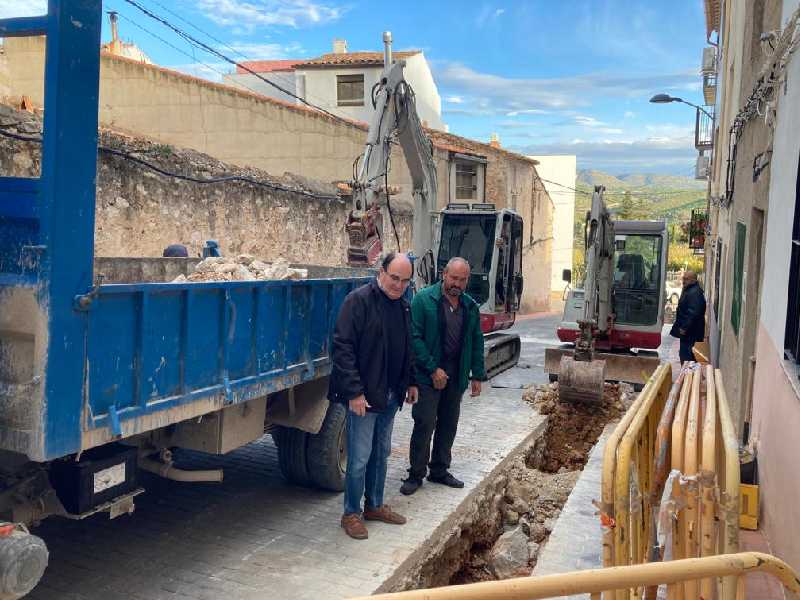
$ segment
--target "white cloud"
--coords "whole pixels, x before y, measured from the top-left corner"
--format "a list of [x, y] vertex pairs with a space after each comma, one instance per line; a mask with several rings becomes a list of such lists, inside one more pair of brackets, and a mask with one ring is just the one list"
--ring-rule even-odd
[[241, 55], [254, 60], [269, 60], [290, 58], [301, 56], [305, 52], [302, 46], [298, 43], [283, 45], [276, 43], [261, 43], [233, 42], [228, 45]]
[[0, 18], [26, 17], [43, 15], [47, 13], [47, 4], [46, 0], [0, 0]]
[[464, 103], [464, 99], [462, 97], [458, 96], [450, 96], [445, 98], [445, 101], [452, 104], [462, 104]]
[[547, 79], [525, 78], [510, 78], [476, 71], [460, 63], [454, 62], [445, 62], [434, 64], [434, 73], [438, 86], [449, 94], [472, 98], [478, 105], [494, 114], [512, 116], [527, 111], [543, 110], [548, 111], [573, 109], [588, 106], [597, 98], [641, 98], [652, 94], [654, 90], [683, 90], [695, 85], [698, 78], [694, 70], [669, 73], [634, 75], [620, 75], [604, 73], [597, 73], [568, 77]]
[[511, 145], [514, 150], [528, 155], [577, 154], [579, 168], [593, 168], [613, 173], [634, 172], [685, 173], [689, 164], [694, 160], [697, 154], [693, 147], [693, 137], [688, 134], [674, 137], [648, 137], [619, 140], [589, 140], [578, 138], [565, 143], [561, 142], [543, 144]]
[[533, 114], [541, 115], [550, 113], [548, 111], [540, 109], [524, 109], [522, 110], [517, 110], [508, 112], [505, 116], [510, 117], [514, 117], [522, 115]]
[[286, 26], [296, 28], [312, 25], [318, 25], [337, 21], [346, 12], [346, 8], [307, 0], [254, 0], [250, 1], [236, 0], [199, 0], [198, 7], [207, 18], [218, 24], [226, 26], [238, 26], [250, 31], [259, 26]]
[[506, 12], [505, 9], [500, 8], [502, 9], [497, 9], [494, 13], [494, 18], [497, 18], [502, 15]]

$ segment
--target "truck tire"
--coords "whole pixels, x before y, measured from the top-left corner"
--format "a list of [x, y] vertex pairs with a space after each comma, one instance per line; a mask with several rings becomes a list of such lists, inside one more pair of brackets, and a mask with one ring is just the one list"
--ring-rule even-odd
[[307, 450], [307, 460], [308, 472], [314, 484], [318, 487], [333, 491], [344, 491], [347, 454], [345, 426], [347, 412], [345, 407], [341, 404], [332, 402], [329, 406], [324, 420], [319, 432], [315, 435], [309, 435]]
[[306, 465], [307, 446], [308, 434], [298, 429], [286, 427], [276, 427], [273, 436], [278, 448], [279, 466], [284, 477], [291, 483], [302, 486], [308, 486], [312, 484]]
[[13, 531], [10, 535], [0, 538], [0, 600], [15, 600], [28, 594], [37, 585], [43, 574], [48, 562], [48, 551], [43, 540], [18, 528]]

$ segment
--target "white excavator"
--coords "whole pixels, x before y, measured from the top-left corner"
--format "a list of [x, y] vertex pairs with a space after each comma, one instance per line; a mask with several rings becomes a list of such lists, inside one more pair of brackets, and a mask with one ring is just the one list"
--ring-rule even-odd
[[[563, 318], [557, 330], [558, 339], [568, 344], [560, 348], [548, 348], [545, 352], [545, 369], [550, 375], [550, 380], [559, 380], [559, 396], [562, 401], [593, 403], [602, 401], [605, 381], [622, 381], [641, 386], [661, 362], [655, 350], [660, 346], [664, 317], [665, 280], [668, 242], [666, 223], [662, 221], [626, 221], [613, 219], [603, 200], [604, 187], [598, 185], [594, 190], [585, 226], [585, 250], [586, 272], [582, 288], [571, 289], [567, 295]], [[571, 282], [571, 271], [565, 270], [564, 281]]]
[[[405, 61], [392, 59], [391, 34], [384, 32], [384, 70], [369, 95], [375, 110], [370, 125], [364, 152], [356, 164], [352, 184], [352, 207], [346, 228], [349, 240], [348, 261], [351, 266], [375, 266], [382, 252], [384, 235], [382, 208], [386, 207], [389, 217], [393, 222], [388, 176], [392, 146], [399, 143], [403, 150], [412, 180], [414, 205], [413, 213], [412, 253], [415, 257], [416, 286], [427, 285], [436, 281], [450, 258], [457, 256], [467, 259], [472, 269], [467, 291], [480, 305], [481, 325], [485, 338], [486, 372], [490, 377], [517, 364], [521, 348], [519, 335], [500, 332], [512, 326], [519, 307], [522, 291], [522, 219], [515, 211], [484, 203], [451, 203], [438, 212], [437, 171], [433, 156], [433, 146], [418, 118], [413, 90], [403, 77]], [[392, 221], [396, 244], [400, 247], [399, 237]]]

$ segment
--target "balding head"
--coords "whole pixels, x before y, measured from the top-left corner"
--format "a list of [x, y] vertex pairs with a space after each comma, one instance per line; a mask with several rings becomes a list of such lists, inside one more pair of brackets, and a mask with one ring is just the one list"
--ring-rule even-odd
[[695, 283], [697, 283], [698, 279], [697, 274], [693, 271], [688, 270], [683, 273], [682, 279], [682, 286], [685, 288]]
[[470, 272], [470, 265], [466, 260], [460, 257], [453, 257], [448, 262], [443, 272], [442, 283], [443, 290], [452, 302], [456, 303], [459, 297], [466, 289], [469, 280]]
[[378, 276], [378, 281], [380, 286], [383, 291], [390, 299], [395, 300], [399, 299], [404, 293], [410, 282], [413, 274], [413, 268], [410, 260], [406, 254], [391, 252], [385, 256], [381, 263], [381, 267]]

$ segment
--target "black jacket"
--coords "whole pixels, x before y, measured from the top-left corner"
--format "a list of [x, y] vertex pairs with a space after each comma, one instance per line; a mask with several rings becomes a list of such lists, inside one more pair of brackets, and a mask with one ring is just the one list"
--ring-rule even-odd
[[[383, 293], [375, 279], [349, 293], [342, 304], [334, 330], [332, 356], [333, 364], [329, 392], [329, 400], [345, 404], [363, 393], [371, 407], [367, 410], [379, 413], [387, 407], [388, 386], [387, 381], [388, 347], [386, 343], [386, 324], [383, 312]], [[406, 351], [402, 368], [397, 400], [402, 406], [408, 386], [412, 384], [411, 366], [413, 361], [411, 342], [411, 323], [409, 302], [401, 298], [405, 321]]]
[[[706, 302], [702, 288], [697, 283], [693, 283], [683, 290], [680, 297], [676, 314], [676, 318], [670, 333], [674, 337], [682, 337], [686, 339], [692, 343], [702, 341], [705, 336], [705, 320]], [[683, 337], [679, 333], [679, 329], [684, 329], [686, 333]]]

